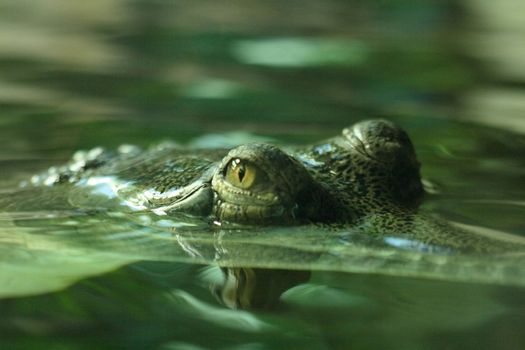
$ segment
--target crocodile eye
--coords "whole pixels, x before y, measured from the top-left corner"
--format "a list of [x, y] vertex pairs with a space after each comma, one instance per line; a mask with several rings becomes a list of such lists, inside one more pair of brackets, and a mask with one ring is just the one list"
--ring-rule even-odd
[[228, 165], [226, 169], [225, 176], [226, 181], [235, 186], [242, 189], [249, 189], [254, 183], [261, 171], [254, 165], [237, 158], [232, 160]]

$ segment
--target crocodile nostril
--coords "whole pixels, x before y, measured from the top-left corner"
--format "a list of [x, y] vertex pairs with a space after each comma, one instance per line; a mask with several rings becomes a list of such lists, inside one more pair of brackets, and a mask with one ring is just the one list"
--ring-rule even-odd
[[392, 122], [382, 119], [378, 119], [376, 120], [368, 120], [357, 123], [343, 130], [343, 135], [347, 138], [357, 137], [363, 140], [371, 138], [376, 139], [380, 139], [384, 141], [389, 141], [393, 142], [398, 141], [404, 141], [408, 140], [408, 137], [404, 131]]
[[344, 138], [349, 144], [351, 148], [360, 153], [375, 160], [388, 163], [400, 156], [410, 158], [415, 158], [415, 153], [414, 148], [406, 132], [392, 122], [381, 119], [376, 120], [370, 120], [357, 123], [349, 127], [344, 129], [342, 133]]

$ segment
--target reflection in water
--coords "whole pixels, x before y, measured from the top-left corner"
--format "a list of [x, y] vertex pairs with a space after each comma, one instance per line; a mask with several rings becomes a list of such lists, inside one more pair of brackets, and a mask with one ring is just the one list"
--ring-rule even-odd
[[281, 295], [289, 289], [299, 284], [307, 282], [310, 276], [310, 272], [306, 271], [279, 270], [248, 268], [225, 268], [221, 268], [223, 276], [221, 283], [213, 286], [213, 290], [218, 299], [226, 306], [233, 309], [263, 309], [274, 308], [277, 304]]
[[[112, 149], [123, 143], [146, 145], [164, 138], [186, 142], [207, 133], [193, 145], [205, 147], [243, 143], [259, 137], [289, 144], [316, 141], [361, 118], [384, 116], [403, 123], [414, 134], [425, 177], [440, 187], [426, 201], [425, 208], [489, 236], [507, 232], [523, 235], [524, 139], [515, 134], [448, 120], [467, 119], [517, 132], [524, 132], [524, 1], [366, 1], [202, 1], [96, 0], [80, 2], [65, 0], [3, 0], [0, 4], [0, 181], [9, 185], [69, 158], [74, 151], [102, 145]], [[211, 232], [179, 234], [167, 220], [156, 230], [147, 228], [147, 218], [117, 218], [101, 213], [86, 215], [62, 206], [61, 193], [55, 193], [45, 212], [39, 209], [38, 197], [16, 194], [13, 202], [3, 189], [0, 201], [22, 204], [26, 212], [15, 212], [18, 227], [2, 212], [0, 228], [0, 349], [56, 348], [139, 349], [280, 349], [301, 348], [330, 349], [524, 349], [523, 264], [494, 257], [470, 258], [401, 254], [377, 247], [365, 250], [345, 232], [322, 231], [252, 232], [247, 235], [233, 233], [218, 243]], [[217, 276], [212, 282], [221, 301], [236, 311], [218, 307], [207, 289], [194, 285], [197, 266], [189, 264], [175, 271], [169, 282], [147, 276], [125, 266], [136, 261], [167, 261], [173, 269], [174, 260], [226, 266], [253, 266], [249, 268], [213, 267]], [[378, 275], [390, 271], [444, 280]], [[277, 261], [282, 268], [315, 270], [310, 278], [308, 272], [268, 269]], [[258, 312], [278, 307], [283, 301], [287, 312]], [[261, 234], [271, 245], [260, 245]]]

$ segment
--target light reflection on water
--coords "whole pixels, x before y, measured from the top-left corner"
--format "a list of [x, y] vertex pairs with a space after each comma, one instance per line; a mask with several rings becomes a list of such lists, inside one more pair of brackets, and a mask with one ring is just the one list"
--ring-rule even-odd
[[[425, 210], [490, 234], [512, 233], [524, 236], [523, 215], [525, 138], [523, 83], [523, 24], [519, 1], [464, 1], [461, 15], [456, 6], [433, 2], [367, 2], [303, 1], [299, 6], [294, 2], [251, 1], [245, 6], [230, 2], [164, 2], [100, 0], [90, 2], [10, 0], [0, 4], [0, 162], [2, 187], [11, 187], [50, 166], [60, 164], [76, 151], [102, 145], [111, 149], [123, 143], [146, 145], [168, 138], [193, 147], [223, 147], [255, 140], [272, 140], [281, 144], [315, 143], [359, 119], [381, 116], [400, 122], [413, 137], [426, 179], [440, 190], [427, 196]], [[524, 288], [359, 274], [314, 271], [309, 280], [287, 291], [274, 311], [226, 310], [208, 290], [217, 283], [203, 277], [203, 266], [170, 262], [138, 262], [102, 251], [88, 256], [57, 239], [43, 243], [37, 220], [69, 218], [57, 232], [68, 238], [84, 214], [58, 207], [47, 212], [19, 213], [18, 220], [36, 220], [32, 234], [11, 236], [7, 218], [1, 217], [0, 249], [3, 257], [0, 279], [9, 280], [13, 298], [0, 300], [0, 348], [26, 348], [62, 346], [69, 348], [283, 348], [426, 348], [524, 349]], [[148, 244], [144, 231], [113, 231], [108, 218], [106, 228], [112, 241], [127, 239]], [[66, 287], [80, 276], [83, 280], [64, 290], [32, 297], [15, 297]], [[199, 256], [193, 241], [181, 238], [179, 247]], [[88, 224], [72, 238], [89, 239]], [[452, 120], [468, 120], [498, 128], [494, 129]], [[147, 226], [147, 216], [129, 225]], [[161, 231], [170, 228], [170, 222], [156, 222]], [[164, 231], [157, 242], [173, 238]], [[26, 245], [37, 252], [14, 248]], [[46, 269], [34, 268], [44, 260]], [[17, 273], [27, 278], [12, 279]], [[225, 255], [228, 247], [218, 248]]]

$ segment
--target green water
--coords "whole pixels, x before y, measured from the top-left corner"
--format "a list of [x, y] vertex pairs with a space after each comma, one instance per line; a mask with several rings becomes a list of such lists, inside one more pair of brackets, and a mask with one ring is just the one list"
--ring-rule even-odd
[[[391, 257], [390, 250], [368, 244], [343, 231], [296, 228], [218, 234], [198, 225], [180, 235], [172, 223], [145, 223], [142, 218], [59, 210], [61, 194], [11, 197], [21, 180], [67, 160], [77, 150], [101, 146], [112, 148], [124, 143], [143, 146], [169, 139], [191, 147], [222, 147], [257, 140], [286, 144], [304, 144], [335, 135], [344, 127], [364, 118], [384, 117], [402, 124], [414, 141], [428, 193], [421, 210], [484, 234], [525, 240], [525, 119], [525, 73], [519, 49], [524, 27], [511, 0], [492, 7], [483, 2], [383, 1], [358, 2], [318, 1], [284, 2], [252, 1], [246, 4], [217, 1], [93, 1], [83, 5], [63, 2], [10, 1], [0, 3], [0, 204], [0, 349], [521, 349], [525, 348], [525, 272], [523, 258], [452, 256], [405, 252]], [[256, 292], [263, 305], [237, 310], [226, 307], [211, 291], [222, 283], [218, 264], [294, 270], [285, 279], [284, 295], [271, 295], [269, 284], [282, 282], [279, 273], [260, 272]]]

